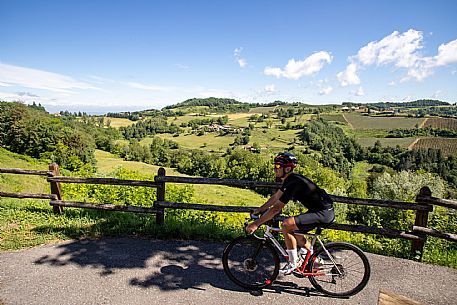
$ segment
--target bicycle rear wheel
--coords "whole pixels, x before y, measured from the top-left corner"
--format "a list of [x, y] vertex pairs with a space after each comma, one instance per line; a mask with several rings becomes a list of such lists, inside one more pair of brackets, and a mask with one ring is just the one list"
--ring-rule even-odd
[[224, 250], [222, 259], [224, 271], [231, 280], [236, 284], [246, 289], [255, 290], [261, 289], [272, 284], [278, 275], [279, 269], [279, 256], [275, 249], [267, 240], [251, 236], [241, 236], [229, 243]]
[[309, 277], [311, 284], [318, 290], [328, 295], [335, 296], [351, 296], [361, 291], [367, 284], [371, 273], [368, 259], [361, 249], [351, 244], [350, 243], [331, 243], [324, 245], [330, 255], [322, 248], [315, 252], [310, 259], [309, 267], [316, 275]]

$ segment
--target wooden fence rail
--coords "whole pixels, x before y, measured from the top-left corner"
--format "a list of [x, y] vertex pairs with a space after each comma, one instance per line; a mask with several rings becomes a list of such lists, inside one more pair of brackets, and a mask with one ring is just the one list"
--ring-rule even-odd
[[[217, 185], [224, 185], [233, 187], [254, 189], [263, 188], [274, 190], [280, 188], [280, 183], [273, 182], [213, 178], [202, 178], [167, 176], [164, 168], [160, 168], [153, 181], [129, 180], [110, 178], [83, 178], [60, 176], [58, 164], [51, 164], [48, 171], [0, 168], [0, 173], [35, 175], [45, 175], [51, 186], [51, 194], [33, 194], [0, 192], [0, 197], [49, 199], [55, 213], [61, 213], [64, 207], [84, 208], [108, 211], [118, 211], [138, 213], [151, 213], [156, 215], [156, 224], [163, 224], [165, 220], [165, 209], [185, 209], [222, 212], [249, 213], [254, 207], [240, 206], [222, 206], [193, 203], [165, 202], [166, 183], [206, 184]], [[428, 227], [428, 217], [434, 205], [457, 210], [457, 202], [449, 200], [432, 197], [428, 187], [423, 187], [417, 196], [416, 203], [387, 200], [354, 198], [333, 195], [329, 195], [334, 202], [340, 203], [381, 207], [416, 211], [415, 223], [410, 232], [386, 228], [371, 227], [360, 225], [340, 224], [334, 223], [328, 229], [375, 234], [393, 238], [404, 238], [412, 241], [412, 253], [422, 252], [427, 236], [431, 236], [457, 242], [457, 234], [440, 232]], [[157, 197], [153, 207], [140, 207], [134, 206], [68, 201], [63, 200], [60, 189], [60, 183], [104, 184], [109, 185], [152, 187], [157, 188]]]
[[116, 185], [133, 186], [154, 187], [158, 188], [159, 184], [151, 181], [137, 180], [127, 180], [112, 178], [81, 178], [73, 177], [59, 176], [54, 177], [48, 177], [48, 182], [63, 183], [68, 183], [91, 184], [95, 184]]
[[52, 172], [50, 171], [38, 170], [28, 170], [16, 168], [0, 168], [0, 173], [8, 173], [17, 174], [36, 175], [51, 176], [52, 174]]

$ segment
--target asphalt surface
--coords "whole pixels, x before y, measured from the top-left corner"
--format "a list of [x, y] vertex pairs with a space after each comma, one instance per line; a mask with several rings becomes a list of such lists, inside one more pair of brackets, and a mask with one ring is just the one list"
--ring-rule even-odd
[[308, 279], [300, 279], [293, 276], [282, 277], [269, 288], [256, 294], [244, 290], [231, 283], [224, 273], [221, 264], [221, 258], [224, 244], [195, 241], [169, 241], [120, 238], [121, 239], [78, 240], [43, 246], [24, 251], [0, 253], [0, 304], [137, 304], [215, 304], [219, 305], [234, 304], [377, 304], [380, 289], [387, 290], [429, 305], [440, 304], [446, 305], [457, 304], [457, 270], [378, 255], [368, 254], [372, 270], [372, 275], [366, 288], [358, 294], [348, 299], [331, 298], [314, 291]]

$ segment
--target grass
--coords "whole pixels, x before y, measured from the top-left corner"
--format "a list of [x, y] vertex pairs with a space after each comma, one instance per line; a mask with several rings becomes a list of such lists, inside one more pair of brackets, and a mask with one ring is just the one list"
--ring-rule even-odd
[[[0, 190], [7, 192], [37, 193], [50, 193], [49, 185], [46, 181], [46, 177], [42, 176], [7, 174], [0, 174]], [[10, 152], [0, 147], [0, 168], [19, 168], [33, 170], [47, 170], [49, 165], [48, 163], [43, 162], [21, 155]]]
[[[232, 134], [221, 136], [215, 132], [211, 132], [203, 135], [187, 134], [181, 134], [178, 136], [174, 136], [170, 134], [157, 134], [156, 136], [164, 139], [171, 140], [177, 143], [182, 147], [190, 149], [201, 149], [207, 151], [223, 153], [227, 150], [234, 141], [237, 135], [230, 135]], [[270, 128], [263, 126], [258, 123], [255, 128], [251, 132], [250, 140], [247, 146], [257, 143], [264, 149], [269, 149], [275, 151], [284, 150], [288, 148], [292, 145], [298, 146], [298, 130], [282, 130], [276, 127]], [[153, 139], [149, 138], [145, 138], [139, 143], [143, 145], [149, 145]], [[235, 126], [241, 126], [242, 124], [239, 120]]]
[[379, 130], [390, 130], [402, 128], [407, 129], [415, 128], [416, 124], [418, 127], [426, 119], [422, 118], [394, 117], [378, 117], [366, 116], [359, 114], [352, 113], [348, 113], [343, 115], [347, 121], [352, 127], [353, 129], [358, 130], [376, 129]]
[[[59, 215], [53, 214], [52, 209], [48, 202], [39, 200], [22, 200], [1, 198], [0, 203], [0, 251], [13, 251], [71, 239], [128, 236], [137, 236], [151, 238], [168, 239], [172, 238], [179, 239], [203, 239], [224, 240], [232, 238], [241, 233], [240, 230], [221, 230], [221, 223], [216, 221], [200, 221], [196, 218], [178, 219], [172, 215], [166, 218], [166, 224], [162, 226], [156, 225], [154, 215], [135, 214], [119, 212], [104, 212], [84, 209], [66, 208], [63, 213]], [[220, 215], [213, 215], [213, 217], [220, 217]]]
[[[191, 149], [202, 149], [207, 151], [220, 152], [225, 152], [228, 147], [234, 142], [236, 135], [230, 135], [220, 136], [217, 132], [212, 132], [200, 136], [193, 134], [181, 134], [176, 137], [170, 134], [158, 134], [155, 136], [165, 139], [171, 140], [179, 144], [181, 147]], [[152, 140], [149, 138], [145, 138], [139, 143], [144, 144], [150, 144]]]
[[[108, 152], [97, 150], [96, 149], [95, 154], [97, 161], [97, 172], [101, 174], [108, 174], [114, 171], [116, 168], [121, 167], [125, 168], [129, 170], [136, 171], [146, 175], [156, 175], [160, 167], [140, 162], [132, 161], [126, 161]], [[177, 175], [177, 173], [174, 169], [166, 168], [166, 173], [169, 175]]]
[[110, 118], [105, 118], [105, 124], [109, 119], [110, 123], [110, 127], [116, 128], [129, 126], [134, 124], [135, 122], [128, 119], [122, 118], [118, 118], [108, 117]]
[[366, 137], [362, 138], [356, 138], [356, 141], [361, 145], [365, 147], [373, 147], [373, 145], [377, 142], [375, 141], [380, 141], [381, 145], [384, 147], [395, 147], [398, 145], [403, 148], [408, 148], [415, 140], [415, 138], [381, 138], [369, 137]]
[[[194, 184], [194, 199], [195, 203], [203, 203], [221, 205], [238, 205], [259, 206], [265, 202], [266, 198], [252, 191], [225, 186], [215, 185], [202, 185]], [[107, 174], [113, 171], [117, 167], [121, 166], [126, 169], [139, 172], [144, 175], [156, 175], [159, 168], [160, 167], [139, 162], [129, 161], [125, 161], [109, 153], [103, 151], [97, 150], [96, 155], [98, 167], [98, 173], [103, 174]], [[187, 176], [177, 172], [174, 168], [165, 168], [167, 175], [176, 176]]]
[[[96, 238], [108, 236], [138, 236], [158, 238], [201, 239], [226, 240], [242, 233], [241, 228], [246, 215], [237, 213], [223, 213], [194, 211], [182, 211], [176, 210], [167, 213], [165, 226], [155, 225], [155, 215], [143, 215], [119, 212], [106, 212], [73, 208], [65, 208], [63, 214], [59, 215], [54, 214], [48, 200], [40, 200], [0, 198], [0, 251], [18, 250], [69, 239], [92, 237]], [[213, 185], [193, 185], [194, 195], [191, 202], [224, 205], [260, 206], [266, 199], [262, 196], [249, 190]], [[48, 184], [44, 177], [21, 175], [1, 174], [0, 191], [17, 191], [26, 190], [30, 193], [42, 192], [49, 193]], [[147, 175], [155, 175], [159, 167], [141, 163], [123, 161], [111, 154], [101, 151], [96, 151], [99, 174], [107, 174], [113, 171], [118, 166]], [[42, 170], [47, 168], [47, 164], [0, 149], [0, 167], [16, 167]], [[166, 168], [167, 174], [172, 175], [179, 175], [174, 169]], [[32, 185], [29, 177], [36, 180]]]

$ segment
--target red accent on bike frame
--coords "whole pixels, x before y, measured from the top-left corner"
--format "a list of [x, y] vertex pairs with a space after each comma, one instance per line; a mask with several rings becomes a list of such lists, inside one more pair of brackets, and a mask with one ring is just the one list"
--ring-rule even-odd
[[[311, 256], [311, 253], [308, 251], [304, 261], [301, 266], [297, 267], [296, 270], [302, 275], [306, 277], [313, 276], [324, 276], [326, 275], [325, 272], [319, 272], [319, 270], [318, 268], [314, 268], [311, 273], [308, 269], [307, 271], [306, 268], [308, 264], [308, 262]], [[317, 259], [316, 257], [315, 260]]]
[[324, 276], [327, 274], [320, 272], [322, 273], [309, 272], [300, 273], [302, 274], [302, 275], [306, 277], [315, 276]]
[[269, 279], [267, 279], [266, 281], [265, 279], [265, 283], [266, 285], [270, 285], [271, 284], [271, 280]]

